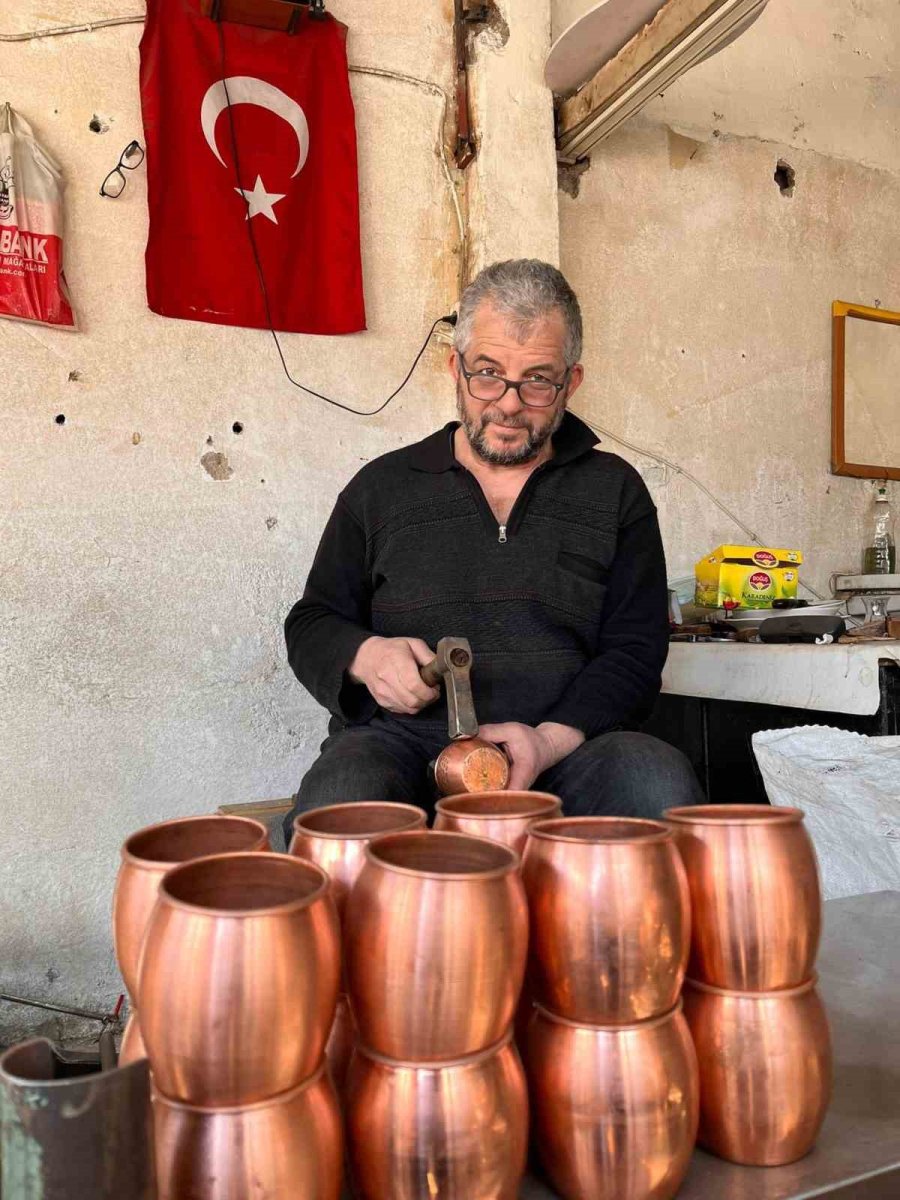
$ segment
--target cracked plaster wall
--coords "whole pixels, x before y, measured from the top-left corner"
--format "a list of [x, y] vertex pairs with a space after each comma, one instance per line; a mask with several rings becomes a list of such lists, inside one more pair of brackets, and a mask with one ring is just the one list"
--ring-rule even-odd
[[[838, 298], [900, 310], [900, 160], [897, 156], [900, 99], [896, 71], [900, 10], [895, 3], [778, 0], [739, 41], [688, 74], [592, 153], [590, 167], [560, 197], [561, 263], [582, 299], [587, 330], [586, 381], [573, 406], [603, 426], [689, 470], [770, 544], [802, 548], [808, 557], [802, 577], [826, 595], [831, 571], [857, 568], [872, 485], [830, 474], [831, 301]], [[744, 534], [687, 479], [607, 440], [606, 445], [640, 466], [659, 506], [671, 577], [691, 574], [696, 560], [722, 541], [744, 541]], [[783, 196], [773, 177], [780, 159], [795, 171], [794, 193]], [[886, 79], [875, 102], [868, 73]]]
[[[339, 489], [365, 460], [429, 433], [454, 414], [444, 345], [428, 349], [409, 387], [382, 415], [368, 420], [334, 411], [296, 391], [284, 379], [267, 333], [159, 319], [144, 306], [145, 176], [138, 169], [117, 202], [97, 196], [100, 182], [141, 127], [137, 88], [139, 25], [0, 47], [0, 101], [8, 97], [62, 165], [67, 179], [67, 271], [81, 331], [73, 335], [0, 320], [5, 430], [0, 446], [0, 711], [4, 832], [0, 860], [0, 984], [33, 997], [96, 1007], [111, 1006], [121, 987], [112, 957], [108, 914], [121, 841], [148, 822], [292, 792], [325, 733], [325, 715], [297, 684], [285, 663], [281, 622], [300, 592], [320, 533]], [[352, 74], [360, 161], [360, 195], [368, 332], [345, 338], [285, 336], [282, 343], [293, 373], [315, 388], [357, 406], [378, 403], [399, 383], [432, 321], [455, 305], [462, 258], [457, 222], [435, 150], [440, 101], [400, 81]], [[482, 35], [473, 82], [477, 121], [492, 128], [480, 145], [477, 185], [454, 179], [464, 206], [468, 187], [483, 189], [489, 200], [470, 199], [468, 263], [521, 253], [556, 257], [558, 238], [551, 101], [539, 81], [549, 38], [548, 0], [510, 0]], [[329, 1], [329, 8], [348, 23], [350, 63], [398, 71], [453, 88], [452, 0], [425, 0], [406, 21], [391, 6]], [[0, 33], [97, 20], [141, 8], [141, 2], [26, 0], [0, 16]], [[491, 190], [509, 187], [510, 154], [501, 129], [539, 148], [542, 170], [491, 206]], [[36, 1012], [2, 1006], [0, 1042], [38, 1026]]]

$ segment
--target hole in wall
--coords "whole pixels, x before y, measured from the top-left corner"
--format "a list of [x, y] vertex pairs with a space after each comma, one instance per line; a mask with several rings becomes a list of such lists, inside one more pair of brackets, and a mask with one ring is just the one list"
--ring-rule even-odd
[[782, 195], [789, 197], [793, 195], [795, 183], [795, 170], [784, 160], [779, 159], [774, 173], [773, 177]]
[[58, 413], [54, 419], [56, 424], [61, 426], [65, 424], [66, 418], [63, 413]]
[[233, 433], [237, 435], [243, 433], [243, 424], [239, 421], [235, 421], [232, 426]]

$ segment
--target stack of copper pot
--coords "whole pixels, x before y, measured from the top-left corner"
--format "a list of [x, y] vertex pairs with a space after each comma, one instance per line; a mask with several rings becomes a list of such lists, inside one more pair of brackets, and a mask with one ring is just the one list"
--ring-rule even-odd
[[827, 1017], [816, 990], [814, 966], [821, 928], [821, 902], [815, 854], [798, 809], [751, 805], [717, 805], [671, 809], [666, 814], [687, 870], [693, 913], [692, 947], [683, 1005], [699, 1057], [701, 1089], [700, 1144], [723, 1158], [746, 1165], [782, 1165], [798, 1159], [812, 1148], [826, 1112], [831, 1086], [831, 1050]]
[[416, 829], [373, 836], [345, 908], [345, 964], [350, 1003], [358, 1037], [346, 1077], [344, 1096], [349, 1163], [358, 1200], [417, 1200], [434, 1195], [456, 1200], [515, 1200], [525, 1167], [528, 1127], [527, 1091], [524, 1074], [512, 1037], [512, 1025], [524, 974], [527, 943], [527, 909], [517, 853], [496, 841], [450, 832]]
[[685, 872], [670, 830], [658, 821], [587, 817], [539, 821], [530, 828], [522, 869], [531, 917], [530, 985], [537, 1009], [528, 1031], [526, 1054], [535, 1142], [551, 1183], [565, 1200], [667, 1200], [676, 1193], [688, 1169], [698, 1126], [698, 1066], [680, 1000], [690, 942], [690, 908]]
[[340, 1114], [323, 1055], [334, 1016], [340, 976], [339, 924], [326, 874], [312, 862], [270, 853], [264, 826], [236, 817], [202, 817], [164, 823], [137, 833], [125, 844], [114, 904], [114, 935], [120, 966], [136, 1010], [122, 1051], [125, 1062], [147, 1050], [152, 1076], [159, 1200], [246, 1200], [251, 1196], [302, 1196], [307, 1200], [337, 1200], [342, 1185], [342, 1140]]
[[[374, 837], [393, 832], [425, 828], [425, 811], [409, 804], [388, 802], [355, 802], [313, 809], [295, 818], [288, 853], [317, 863], [329, 876], [334, 900], [342, 927], [342, 941], [346, 936], [346, 906], [348, 897], [365, 863], [367, 846]], [[356, 1041], [356, 1025], [346, 987], [346, 964], [342, 964], [341, 987], [335, 1018], [326, 1048], [329, 1069], [339, 1096], [343, 1097], [347, 1071]]]

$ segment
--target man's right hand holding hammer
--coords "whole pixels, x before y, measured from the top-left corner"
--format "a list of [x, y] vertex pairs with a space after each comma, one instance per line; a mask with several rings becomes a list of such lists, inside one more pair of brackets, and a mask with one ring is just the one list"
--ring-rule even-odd
[[436, 700], [440, 694], [439, 688], [428, 686], [422, 679], [419, 668], [434, 660], [435, 654], [423, 640], [417, 638], [372, 636], [362, 643], [349, 667], [349, 676], [353, 682], [364, 685], [381, 708], [394, 713], [413, 715]]

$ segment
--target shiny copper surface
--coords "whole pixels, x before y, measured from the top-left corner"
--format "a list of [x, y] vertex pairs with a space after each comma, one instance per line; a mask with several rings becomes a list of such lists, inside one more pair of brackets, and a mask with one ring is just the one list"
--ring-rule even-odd
[[269, 849], [267, 830], [261, 823], [246, 818], [221, 815], [211, 815], [172, 820], [149, 826], [131, 835], [123, 846], [113, 902], [113, 930], [115, 949], [121, 973], [130, 997], [136, 998], [139, 954], [148, 919], [156, 900], [159, 883], [163, 875], [176, 864], [207, 855]]
[[338, 1200], [341, 1190], [343, 1151], [341, 1121], [333, 1088], [323, 1064], [314, 1077], [290, 1091], [252, 1105], [238, 1107], [198, 1108], [174, 1101], [156, 1091], [153, 1103], [160, 1200]]
[[668, 1200], [675, 1195], [688, 1169], [698, 1124], [698, 1077], [696, 1056], [680, 1006], [661, 1017], [632, 1025], [601, 1028], [561, 1020], [539, 1008], [529, 1030], [527, 1059], [532, 1115], [532, 1133], [553, 1186], [565, 1200]]
[[468, 792], [496, 791], [506, 789], [509, 777], [509, 762], [503, 751], [497, 746], [482, 739], [475, 737], [453, 741], [442, 750], [435, 763], [435, 780], [438, 791], [445, 796]]
[[521, 873], [528, 897], [531, 923], [529, 981], [535, 1000], [563, 1018], [594, 1024], [630, 1023], [664, 1013], [675, 1005], [683, 980], [690, 941], [690, 914], [685, 873], [670, 831], [659, 822], [609, 817], [588, 817], [537, 822], [531, 827]]
[[147, 1056], [136, 1010], [132, 1009], [123, 1033], [118, 1056], [118, 1066], [126, 1066]]
[[444, 832], [417, 831], [389, 835], [373, 840], [367, 850], [367, 860], [347, 904], [345, 954], [351, 999], [362, 1042], [372, 1050], [396, 1059], [430, 1062], [476, 1053], [501, 1039], [512, 1021], [522, 984], [527, 944], [527, 907], [515, 852], [491, 840]]
[[716, 805], [667, 810], [666, 814], [687, 870], [693, 914], [692, 944], [688, 975], [722, 988], [744, 991], [764, 991], [797, 986], [811, 977], [821, 932], [821, 900], [815, 851], [802, 823], [803, 815], [799, 810], [761, 805]]
[[527, 1086], [519, 1058], [508, 1035], [501, 1044], [475, 1056], [436, 1067], [394, 1062], [360, 1049], [353, 1057], [348, 1078], [346, 1108], [349, 1160], [358, 1200], [516, 1200], [525, 1165], [528, 1124]]
[[718, 1156], [745, 1165], [774, 1166], [796, 1161], [812, 1149], [824, 1119], [831, 1093], [832, 1061], [830, 1034], [825, 1011], [812, 980], [796, 988], [777, 992], [735, 993], [687, 980], [684, 993], [684, 1010], [699, 1059], [701, 1099], [699, 1142]]
[[409, 804], [378, 802], [357, 802], [330, 806], [308, 811], [295, 818], [289, 854], [316, 862], [329, 876], [338, 913], [342, 917], [348, 894], [365, 862], [365, 848], [372, 838], [381, 834], [425, 826], [426, 816], [424, 810]]
[[503, 843], [521, 855], [524, 850], [529, 828], [536, 820], [552, 818], [561, 815], [561, 802], [559, 797], [546, 793], [533, 791], [500, 791], [477, 792], [445, 797], [437, 802], [436, 809], [435, 829], [453, 831], [490, 838]]
[[348, 996], [343, 993], [339, 995], [334, 1019], [325, 1051], [328, 1068], [332, 1081], [339, 1096], [343, 1095], [351, 1057], [357, 1041], [357, 1030]]
[[176, 867], [164, 877], [144, 945], [139, 975], [138, 998], [141, 1026], [156, 1085], [170, 1098], [207, 1106], [252, 1103], [291, 1089], [318, 1068], [334, 1016], [340, 971], [339, 923], [325, 873], [315, 864], [282, 854], [235, 854], [201, 859]]

